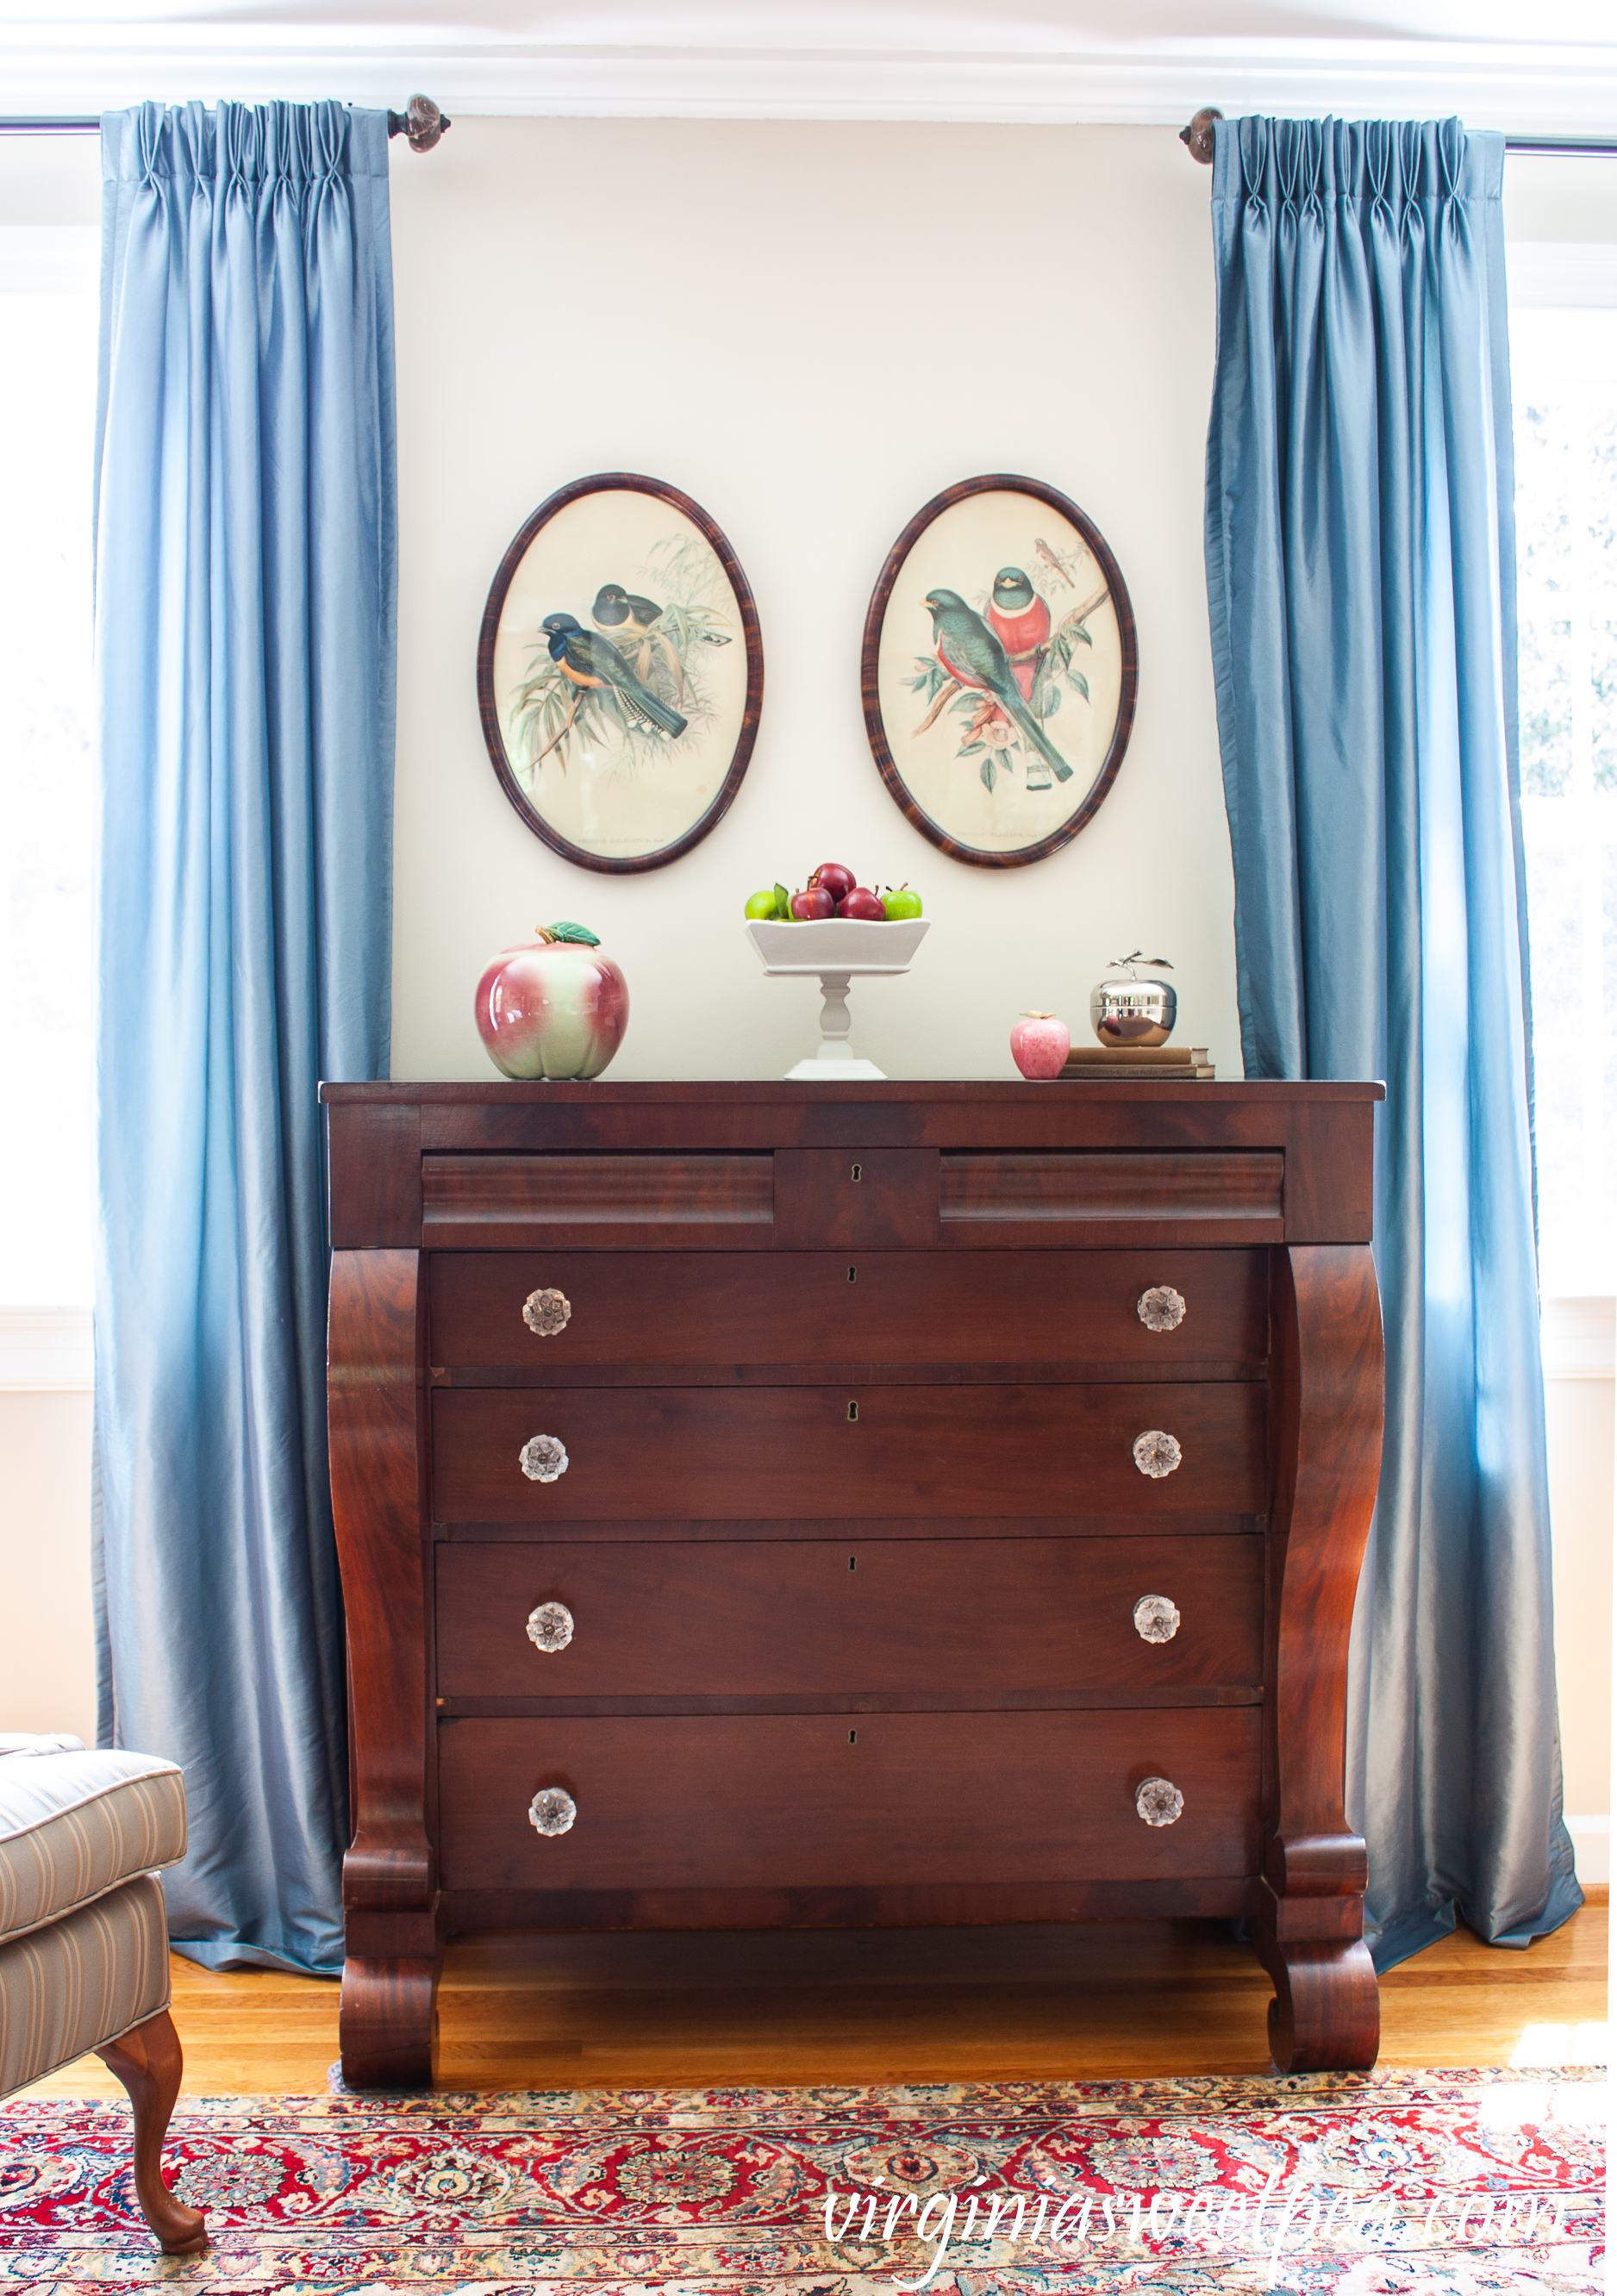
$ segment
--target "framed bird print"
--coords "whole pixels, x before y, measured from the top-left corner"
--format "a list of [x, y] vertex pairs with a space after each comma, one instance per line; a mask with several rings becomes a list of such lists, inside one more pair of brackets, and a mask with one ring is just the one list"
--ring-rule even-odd
[[624, 472], [583, 479], [550, 496], [516, 534], [497, 573], [484, 613], [478, 657], [479, 700], [487, 747], [505, 791], [529, 829], [570, 862], [600, 872], [641, 872], [666, 865], [695, 846], [727, 811], [747, 768], [760, 713], [764, 661], [751, 588], [724, 535], [699, 504], [663, 481]]
[[940, 493], [909, 522], [888, 555], [867, 611], [862, 663], [863, 705], [873, 752], [889, 791], [916, 828], [950, 857], [984, 868], [1031, 864], [1063, 848], [1092, 819], [1116, 777], [1130, 735], [1138, 679], [1133, 611], [1118, 563], [1092, 521], [1062, 493], [1028, 478], [1001, 474], [970, 479]]

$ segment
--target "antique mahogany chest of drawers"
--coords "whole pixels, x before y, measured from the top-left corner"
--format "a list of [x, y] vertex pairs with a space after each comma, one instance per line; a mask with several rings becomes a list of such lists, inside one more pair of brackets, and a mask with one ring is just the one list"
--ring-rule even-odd
[[342, 2062], [357, 2084], [426, 2081], [443, 1938], [469, 1931], [1061, 1922], [1124, 1916], [1247, 1916], [1276, 1988], [1270, 2042], [1281, 2068], [1367, 2066], [1377, 2052], [1376, 1985], [1361, 1935], [1365, 1855], [1342, 1811], [1348, 1625], [1380, 1465], [1382, 1336], [1370, 1252], [1373, 1085], [1055, 1084], [329, 1086], [331, 1475], [349, 1633], [354, 1837], [346, 1863]]

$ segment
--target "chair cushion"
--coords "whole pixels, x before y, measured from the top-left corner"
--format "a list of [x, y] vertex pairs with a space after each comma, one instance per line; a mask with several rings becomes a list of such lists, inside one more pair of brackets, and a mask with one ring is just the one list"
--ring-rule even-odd
[[0, 1946], [0, 2097], [70, 2062], [86, 2050], [112, 2041], [168, 2005], [169, 1972], [165, 1903], [161, 1882], [144, 1874], [60, 1921]]
[[39, 1742], [11, 1742], [0, 1755], [0, 1946], [89, 1903], [136, 1874], [178, 1861], [187, 1846], [184, 1776], [176, 1764], [125, 1751], [36, 1751]]

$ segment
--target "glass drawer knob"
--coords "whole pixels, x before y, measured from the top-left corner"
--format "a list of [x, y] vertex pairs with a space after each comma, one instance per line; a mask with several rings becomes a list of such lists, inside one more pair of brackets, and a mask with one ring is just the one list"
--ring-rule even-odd
[[544, 1288], [532, 1292], [525, 1300], [522, 1311], [523, 1321], [530, 1331], [541, 1337], [553, 1336], [563, 1330], [570, 1320], [571, 1312], [570, 1303], [558, 1288]]
[[[538, 1605], [529, 1615], [526, 1624], [527, 1636], [538, 1651], [548, 1653], [558, 1652], [567, 1647], [574, 1637], [575, 1625], [573, 1615], [564, 1604], [553, 1601]], [[1178, 1614], [1174, 1612], [1174, 1623], [1177, 1628]]]
[[1136, 1439], [1132, 1447], [1135, 1464], [1143, 1475], [1154, 1480], [1163, 1478], [1177, 1471], [1182, 1464], [1183, 1453], [1178, 1440], [1170, 1433], [1160, 1430], [1151, 1430], [1143, 1432]]
[[528, 1812], [530, 1824], [542, 1836], [554, 1837], [563, 1834], [572, 1827], [577, 1816], [577, 1805], [570, 1795], [559, 1787], [541, 1789], [533, 1798]]
[[545, 1483], [554, 1482], [568, 1471], [569, 1455], [561, 1439], [547, 1433], [540, 1433], [529, 1439], [519, 1455], [521, 1472], [528, 1479]]
[[1160, 1827], [1173, 1824], [1181, 1816], [1185, 1805], [1183, 1793], [1166, 1778], [1153, 1776], [1144, 1781], [1137, 1789], [1135, 1799], [1137, 1815], [1148, 1826]]
[[1171, 1286], [1159, 1285], [1148, 1288], [1140, 1297], [1137, 1304], [1137, 1314], [1143, 1325], [1151, 1332], [1159, 1332], [1174, 1330], [1183, 1321], [1186, 1313], [1186, 1303], [1183, 1296]]
[[[1140, 1598], [1133, 1608], [1133, 1623], [1139, 1636], [1147, 1643], [1159, 1644], [1169, 1642], [1176, 1636], [1181, 1623], [1181, 1614], [1170, 1597], [1149, 1595]], [[534, 1630], [530, 1620], [529, 1633]]]

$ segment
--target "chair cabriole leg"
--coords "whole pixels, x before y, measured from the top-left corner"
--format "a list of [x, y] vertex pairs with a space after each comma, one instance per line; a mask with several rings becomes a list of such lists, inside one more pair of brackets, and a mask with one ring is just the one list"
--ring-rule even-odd
[[141, 2210], [166, 2255], [196, 2254], [208, 2245], [203, 2212], [181, 2204], [168, 2190], [162, 2175], [161, 2152], [184, 2070], [180, 2041], [167, 2008], [95, 2052], [128, 2093], [133, 2109], [135, 2184]]

